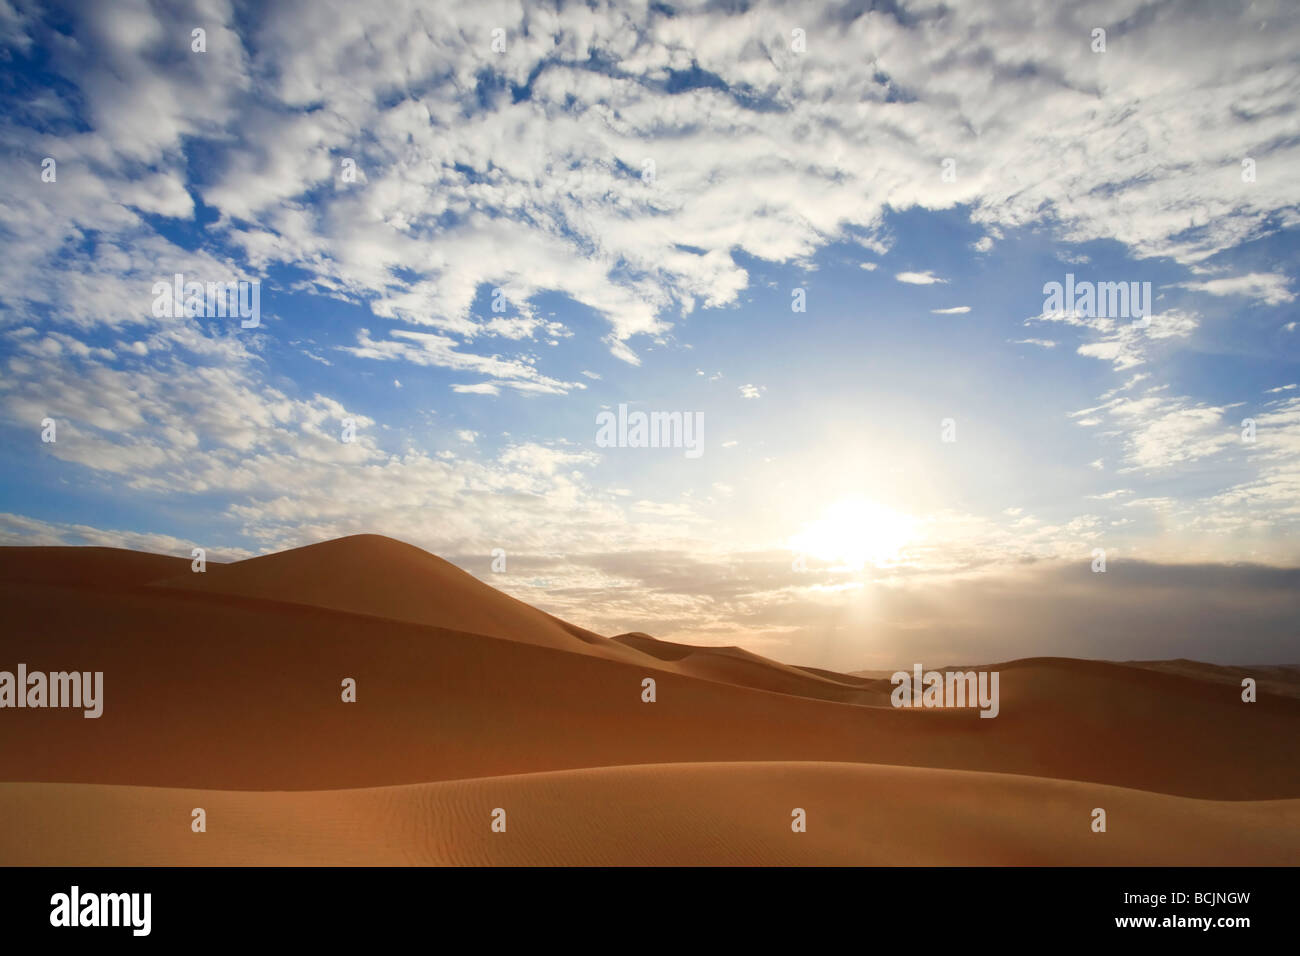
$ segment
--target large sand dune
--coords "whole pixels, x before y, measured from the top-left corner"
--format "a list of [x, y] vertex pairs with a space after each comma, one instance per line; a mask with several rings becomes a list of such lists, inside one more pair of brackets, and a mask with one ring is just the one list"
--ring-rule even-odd
[[[136, 841], [129, 821], [154, 813], [183, 788], [203, 791], [206, 807], [226, 806], [246, 833], [263, 833], [272, 819], [300, 837], [270, 846], [285, 862], [333, 860], [491, 862], [499, 844], [442, 843], [443, 816], [469, 797], [515, 786], [524, 816], [556, 799], [594, 807], [612, 787], [637, 810], [579, 846], [567, 815], [540, 810], [517, 862], [859, 862], [898, 849], [900, 862], [1119, 862], [1088, 855], [1109, 846], [1127, 862], [1191, 859], [1273, 862], [1294, 852], [1291, 803], [1300, 797], [1300, 709], [1285, 668], [1270, 670], [1257, 704], [1241, 702], [1238, 672], [1208, 665], [1165, 667], [1047, 658], [1001, 663], [1001, 714], [987, 721], [972, 710], [896, 710], [888, 705], [888, 680], [785, 665], [736, 648], [695, 648], [636, 634], [605, 638], [523, 605], [419, 549], [374, 536], [358, 536], [190, 573], [188, 560], [100, 549], [0, 549], [0, 592], [8, 622], [0, 642], [0, 669], [104, 671], [104, 714], [93, 721], [67, 710], [0, 710], [0, 780], [7, 781], [0, 803], [37, 833], [80, 806], [101, 835], [104, 862], [157, 859], [185, 850]], [[769, 823], [769, 804], [794, 800], [778, 783], [802, 779], [799, 806], [818, 803], [851, 834], [840, 853], [812, 824], [797, 848], [753, 842]], [[1114, 821], [1104, 843], [1073, 843], [1075, 796], [1091, 810], [1105, 786], [1157, 825], [1141, 839]], [[904, 796], [887, 781], [913, 780], [915, 812], [895, 821], [952, 837], [893, 842], [856, 822], [882, 793]], [[250, 842], [213, 828], [203, 837], [225, 861], [262, 859]], [[726, 840], [710, 838], [707, 825], [729, 800], [739, 808]], [[385, 822], [346, 818], [377, 799], [397, 817]], [[997, 853], [979, 836], [957, 837], [983, 822], [1007, 844]], [[34, 852], [13, 839], [0, 846], [0, 864]], [[356, 703], [339, 699], [346, 676], [357, 681]], [[1043, 815], [1006, 816], [1003, 799]], [[656, 680], [657, 701], [641, 700], [646, 677]], [[1277, 852], [1263, 850], [1257, 833], [1277, 835]], [[981, 772], [927, 776], [909, 768]], [[929, 787], [967, 795], [957, 805]], [[404, 826], [428, 834], [404, 845]]]
[[[28, 822], [0, 836], [0, 859], [7, 863], [79, 865], [295, 864], [584, 865], [590, 864], [987, 865], [1220, 865], [1300, 863], [1300, 800], [1249, 802], [1205, 801], [1033, 777], [841, 763], [762, 762], [673, 764], [589, 769], [371, 789], [281, 793], [183, 790], [88, 785], [0, 784], [0, 816]], [[191, 832], [191, 811], [198, 806], [207, 811], [207, 832]], [[1107, 811], [1107, 832], [1092, 832], [1092, 811], [1099, 806]], [[806, 832], [796, 833], [791, 827], [795, 808], [805, 811]], [[492, 815], [499, 808], [505, 811], [505, 832], [492, 832]]]
[[580, 653], [589, 653], [616, 659], [636, 659], [623, 646], [593, 633], [586, 639], [545, 613], [495, 590], [449, 562], [409, 545], [376, 535], [357, 535], [225, 565], [211, 565], [205, 573], [184, 572], [157, 582], [156, 586], [189, 590], [203, 595], [257, 598], [350, 612], [505, 638]]

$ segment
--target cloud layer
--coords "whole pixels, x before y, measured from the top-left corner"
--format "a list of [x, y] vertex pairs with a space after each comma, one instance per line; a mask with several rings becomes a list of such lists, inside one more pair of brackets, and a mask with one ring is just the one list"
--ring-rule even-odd
[[[896, 215], [954, 213], [977, 233], [959, 241], [967, 258], [991, 256], [1018, 230], [1036, 230], [1056, 244], [1113, 240], [1128, 260], [1176, 263], [1191, 277], [1168, 288], [1214, 305], [1275, 310], [1296, 300], [1288, 263], [1232, 270], [1222, 255], [1300, 226], [1300, 138], [1296, 134], [1298, 9], [1287, 3], [903, 3], [876, 9], [808, 3], [574, 4], [347, 2], [18, 5], [0, 1], [0, 44], [8, 63], [38, 79], [6, 86], [0, 166], [1, 415], [28, 439], [46, 417], [58, 421], [58, 440], [36, 451], [129, 498], [206, 502], [214, 532], [238, 537], [231, 554], [361, 530], [391, 533], [447, 554], [478, 555], [503, 542], [537, 560], [537, 579], [510, 586], [565, 609], [599, 599], [601, 622], [652, 611], [666, 628], [725, 627], [718, 605], [687, 571], [768, 559], [719, 542], [745, 540], [746, 521], [721, 503], [745, 498], [732, 474], [708, 474], [700, 489], [652, 495], [593, 477], [602, 457], [527, 419], [457, 422], [442, 446], [343, 396], [345, 380], [377, 374], [407, 395], [436, 370], [445, 401], [579, 401], [602, 380], [593, 358], [611, 356], [616, 374], [638, 372], [700, 324], [746, 313], [758, 263], [818, 274], [830, 249], [889, 256]], [[1224, 539], [1300, 522], [1300, 409], [1294, 396], [1204, 394], [1169, 382], [1162, 364], [1213, 321], [1181, 302], [1158, 310], [1148, 325], [1068, 314], [1031, 317], [1017, 352], [1090, 366], [1124, 380], [1059, 423], [1104, 447], [1095, 471], [1121, 475], [1136, 494], [1011, 515], [938, 508], [907, 560], [929, 572], [1078, 557], [1102, 530], [1138, 526]], [[260, 280], [268, 294], [263, 327], [253, 332], [192, 317], [154, 318], [151, 286], [177, 273], [212, 281]], [[897, 258], [878, 274], [952, 327], [980, 322], [984, 303], [960, 296], [956, 264]], [[734, 627], [781, 628], [797, 617], [782, 583], [759, 575], [725, 606]], [[106, 541], [82, 521], [37, 520], [9, 501], [6, 539]], [[725, 390], [759, 415], [791, 396], [772, 379], [738, 368]], [[362, 318], [316, 334], [300, 316], [315, 309]], [[184, 547], [188, 538], [126, 529], [118, 541]], [[1191, 469], [1219, 479], [1163, 491], [1158, 482]], [[322, 380], [287, 366], [284, 351], [330, 371]], [[758, 440], [751, 474], [783, 452]], [[797, 606], [814, 614], [823, 596], [809, 590]], [[642, 555], [638, 569], [616, 562], [618, 554]], [[47, 157], [58, 179], [40, 180]]]

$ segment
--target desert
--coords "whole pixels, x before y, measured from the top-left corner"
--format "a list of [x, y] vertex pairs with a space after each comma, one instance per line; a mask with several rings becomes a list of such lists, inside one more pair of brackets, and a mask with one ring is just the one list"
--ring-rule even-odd
[[[112, 702], [95, 721], [75, 711], [9, 708], [0, 713], [0, 815], [0, 863], [36, 865], [762, 865], [1142, 865], [1295, 864], [1300, 861], [1300, 708], [1293, 669], [1270, 669], [1255, 703], [1241, 701], [1239, 670], [1186, 662], [1113, 662], [1049, 657], [986, 663], [1001, 675], [1000, 713], [991, 721], [972, 708], [894, 708], [889, 679], [799, 668], [735, 648], [692, 647], [638, 634], [599, 636], [515, 600], [429, 553], [390, 538], [361, 534], [191, 572], [189, 559], [104, 548], [0, 548], [0, 593], [9, 612], [0, 653], [40, 671], [101, 671]], [[205, 810], [204, 831], [190, 829], [193, 809]], [[806, 831], [791, 828], [794, 809], [805, 810]], [[346, 678], [356, 682], [355, 703], [339, 692]], [[646, 677], [656, 682], [653, 703], [642, 694]], [[491, 827], [497, 809], [504, 810], [504, 833]], [[1096, 809], [1105, 810], [1105, 831], [1094, 830]]]

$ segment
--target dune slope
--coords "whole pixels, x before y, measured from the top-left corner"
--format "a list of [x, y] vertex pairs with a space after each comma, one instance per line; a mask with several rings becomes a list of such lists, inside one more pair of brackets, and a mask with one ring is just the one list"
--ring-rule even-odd
[[[113, 548], [48, 546], [44, 547], [0, 547], [0, 581], [16, 584], [37, 584], [97, 589], [140, 585], [189, 571], [191, 563], [189, 558], [153, 554]], [[220, 566], [210, 562], [208, 568]]]
[[[1300, 800], [1221, 803], [1033, 777], [871, 765], [800, 763], [699, 763], [590, 769], [373, 789], [290, 793], [231, 792], [51, 784], [0, 784], [0, 818], [24, 820], [24, 826], [0, 829], [0, 865], [484, 865], [854, 865], [1294, 865], [1300, 862]], [[191, 833], [191, 809], [207, 812], [207, 833]], [[1092, 810], [1107, 810], [1107, 833], [1091, 832]], [[506, 832], [491, 832], [491, 818], [496, 808], [505, 810]], [[790, 829], [795, 807], [806, 813], [806, 833]]]
[[343, 611], [511, 639], [537, 645], [622, 660], [636, 660], [642, 656], [597, 634], [570, 626], [483, 583], [451, 563], [411, 545], [378, 535], [356, 535], [214, 567], [204, 574], [184, 573], [156, 582], [156, 586], [210, 595], [264, 599]]
[[[0, 779], [242, 789], [356, 788], [573, 768], [688, 761], [806, 760], [862, 762], [1022, 773], [1217, 799], [1264, 799], [1300, 797], [1300, 701], [1267, 696], [1245, 706], [1232, 686], [1100, 662], [1042, 659], [1002, 664], [1001, 716], [985, 721], [972, 710], [910, 710], [852, 705], [708, 681], [632, 663], [515, 641], [294, 604], [169, 588], [94, 590], [0, 583], [9, 625], [0, 641], [0, 660], [44, 670], [96, 670], [105, 672], [104, 716], [92, 721], [70, 710], [7, 710], [0, 717]], [[357, 680], [357, 703], [341, 702], [341, 681]], [[642, 681], [657, 680], [657, 702], [642, 702]]]

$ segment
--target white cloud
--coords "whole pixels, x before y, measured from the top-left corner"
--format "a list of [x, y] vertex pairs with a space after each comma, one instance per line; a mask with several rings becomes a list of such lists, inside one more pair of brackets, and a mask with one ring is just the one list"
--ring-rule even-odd
[[[718, 536], [683, 532], [698, 517], [684, 501], [642, 502], [635, 517], [585, 481], [590, 458], [569, 446], [520, 442], [490, 461], [380, 446], [376, 421], [324, 394], [290, 395], [259, 354], [275, 326], [250, 334], [181, 321], [161, 326], [148, 314], [151, 283], [176, 271], [212, 279], [301, 274], [301, 289], [374, 314], [354, 343], [327, 354], [356, 368], [386, 361], [447, 370], [459, 395], [570, 394], [580, 388], [528, 349], [585, 331], [539, 317], [537, 296], [556, 292], [597, 316], [603, 346], [625, 363], [704, 307], [735, 305], [752, 278], [740, 262], [800, 263], [846, 237], [883, 256], [879, 233], [890, 210], [966, 210], [985, 234], [976, 251], [1011, 229], [1038, 226], [1067, 241], [1116, 240], [1132, 255], [1194, 263], [1268, 233], [1300, 200], [1300, 149], [1286, 119], [1297, 95], [1294, 9], [1273, 9], [1261, 31], [1256, 10], [1114, 1], [1105, 22], [1124, 24], [1123, 41], [1097, 57], [1069, 5], [1019, 0], [1013, 7], [949, 3], [941, 15], [874, 9], [857, 16], [828, 6], [684, 5], [673, 18], [652, 7], [601, 2], [550, 11], [530, 4], [285, 2], [258, 11], [256, 37], [244, 42], [229, 4], [80, 5], [54, 39], [48, 67], [70, 92], [40, 101], [41, 114], [71, 131], [56, 137], [6, 116], [7, 151], [0, 159], [0, 282], [10, 323], [0, 393], [4, 419], [27, 430], [48, 413], [60, 421], [60, 441], [44, 452], [153, 495], [225, 494], [230, 529], [277, 548], [359, 529], [392, 533], [444, 553], [496, 546], [573, 554], [681, 547], [700, 553]], [[1239, 466], [1203, 510], [1206, 527], [1240, 513], [1260, 521], [1293, 516], [1299, 496], [1296, 408], [1278, 403], [1257, 412], [1259, 442], [1242, 448], [1231, 404], [1132, 392], [1136, 375], [1076, 419], [1128, 474], [1194, 464]], [[959, 548], [944, 561], [965, 570], [997, 554], [1058, 555], [1104, 527], [1102, 515], [1068, 515], [1015, 526], [951, 517]], [[1196, 316], [1167, 310], [1146, 330], [1079, 319], [1056, 328], [1084, 338], [1078, 350], [1122, 370], [1153, 362], [1160, 343], [1190, 337]], [[1285, 276], [1254, 273], [1187, 284], [1190, 290], [1292, 302]], [[218, 215], [202, 227], [213, 246], [189, 252], [155, 229], [156, 216], [193, 225], [197, 198]], [[667, 597], [628, 593], [637, 615], [698, 612], [685, 586]], [[25, 12], [0, 26], [0, 43], [27, 50], [40, 29]], [[201, 59], [171, 53], [196, 21], [207, 24], [210, 52]], [[794, 57], [780, 23], [799, 13], [816, 54]], [[563, 578], [611, 594], [618, 578], [568, 563]], [[58, 152], [59, 184], [35, 188], [30, 158]], [[721, 83], [665, 93], [666, 82], [696, 68]], [[484, 23], [508, 29], [510, 52], [496, 57], [488, 49]], [[72, 540], [95, 529], [30, 525], [31, 533]], [[510, 310], [480, 317], [476, 304], [499, 288]], [[956, 157], [959, 181], [940, 183], [934, 157]], [[361, 424], [358, 442], [341, 444], [337, 424], [345, 414]], [[1258, 182], [1239, 181], [1242, 155], [1260, 160]], [[342, 156], [357, 159], [358, 182], [339, 181]], [[932, 272], [903, 272], [899, 282], [943, 284]], [[1168, 499], [1170, 515], [1196, 509], [1154, 493], [1137, 510]], [[653, 183], [639, 175], [648, 158], [657, 161]], [[707, 613], [752, 611], [738, 601]]]
[[895, 277], [897, 281], [908, 284], [924, 285], [939, 284], [945, 284], [947, 280], [933, 275], [931, 271], [928, 270], [924, 272], [906, 272], [898, 273]]
[[164, 534], [118, 530], [106, 530], [80, 524], [46, 521], [9, 513], [0, 513], [0, 546], [82, 546], [118, 548], [177, 556], [190, 560], [193, 548], [202, 547], [209, 561], [233, 561], [251, 557], [255, 554], [242, 548], [218, 545], [211, 542], [196, 542]]
[[[1252, 13], [1213, 7], [1181, 12], [1118, 1], [1107, 17], [1126, 24], [1125, 42], [1099, 57], [1078, 42], [1078, 18], [1055, 3], [1024, 1], [1012, 16], [961, 3], [923, 25], [879, 10], [854, 16], [822, 7], [803, 10], [817, 55], [794, 56], [766, 4], [661, 11], [602, 3], [557, 15], [509, 4], [493, 15], [512, 40], [504, 56], [489, 52], [477, 4], [376, 3], [360, 8], [340, 2], [281, 3], [259, 20], [256, 43], [245, 43], [226, 4], [108, 13], [93, 5], [74, 18], [49, 67], [76, 85], [94, 129], [60, 141], [61, 160], [82, 172], [53, 189], [30, 190], [18, 154], [40, 154], [41, 134], [23, 130], [0, 180], [14, 250], [0, 277], [20, 302], [85, 303], [84, 322], [120, 321], [138, 313], [128, 286], [113, 287], [109, 251], [130, 248], [148, 276], [156, 271], [139, 252], [150, 229], [139, 213], [189, 217], [192, 191], [221, 214], [212, 231], [233, 241], [255, 270], [282, 263], [306, 271], [310, 288], [367, 305], [375, 315], [458, 335], [521, 338], [564, 333], [531, 316], [526, 304], [541, 291], [556, 291], [604, 316], [611, 353], [634, 364], [636, 337], [662, 335], [673, 320], [703, 305], [731, 305], [750, 279], [731, 251], [781, 263], [799, 260], [849, 233], [866, 249], [888, 248], [877, 236], [887, 209], [970, 207], [991, 241], [1008, 228], [1046, 221], [1066, 240], [1117, 239], [1139, 256], [1170, 255], [1191, 263], [1270, 231], [1276, 214], [1300, 203], [1296, 177], [1273, 175], [1242, 184], [1237, 161], [1248, 152], [1265, 170], [1296, 166], [1300, 145], [1260, 127], [1294, 100], [1293, 11], [1275, 10], [1261, 31]], [[72, 256], [54, 280], [39, 266], [61, 248], [61, 237], [94, 230], [104, 248]], [[1206, 292], [1234, 287], [1265, 301], [1291, 301], [1279, 277], [1206, 281]], [[201, 59], [169, 56], [168, 39], [206, 22], [210, 51]], [[478, 322], [471, 304], [483, 288], [501, 288], [518, 314]], [[744, 96], [709, 86], [663, 94], [668, 71], [696, 68]], [[486, 76], [529, 90], [527, 97], [466, 95]], [[204, 148], [213, 175], [192, 184], [184, 158], [185, 146]], [[932, 157], [953, 156], [963, 174], [953, 185], [938, 182]], [[27, 18], [12, 22], [4, 38], [21, 49], [37, 27]], [[360, 176], [348, 185], [339, 176], [339, 157], [355, 158]], [[155, 237], [153, 252], [164, 261], [184, 256]], [[92, 295], [74, 295], [77, 276], [94, 277]], [[942, 282], [923, 272], [900, 274], [900, 281]], [[643, 159], [657, 160], [653, 182], [640, 177]]]
[[1186, 398], [1170, 398], [1153, 389], [1138, 397], [1117, 397], [1096, 408], [1083, 409], [1070, 414], [1081, 425], [1097, 425], [1103, 420], [1094, 413], [1102, 412], [1116, 425], [1125, 449], [1126, 466], [1119, 471], [1158, 471], [1217, 455], [1242, 444], [1238, 430], [1227, 418], [1230, 406], [1209, 405]]
[[1285, 275], [1278, 273], [1252, 273], [1246, 275], [1180, 283], [1180, 287], [1193, 291], [1200, 291], [1215, 296], [1243, 296], [1255, 299], [1267, 305], [1275, 305], [1284, 304], [1295, 300], [1296, 295], [1288, 289], [1289, 280]]
[[[457, 342], [447, 335], [402, 329], [392, 330], [390, 340], [374, 340], [366, 328], [358, 331], [358, 346], [340, 346], [339, 350], [366, 359], [406, 361], [414, 365], [435, 366], [491, 376], [490, 385], [495, 388], [508, 387], [524, 393], [561, 394], [587, 387], [581, 383], [560, 381], [541, 374], [532, 362], [525, 359], [503, 359], [496, 356], [485, 356], [460, 351]], [[467, 386], [452, 386], [458, 391], [470, 391]]]
[[1077, 348], [1077, 354], [1110, 362], [1115, 370], [1124, 370], [1146, 363], [1155, 345], [1163, 340], [1187, 338], [1195, 331], [1199, 323], [1196, 314], [1174, 309], [1147, 316], [1144, 320], [1084, 316], [1074, 312], [1044, 313], [1026, 320], [1025, 324], [1051, 322], [1084, 329], [1091, 333], [1095, 340], [1081, 345]]

